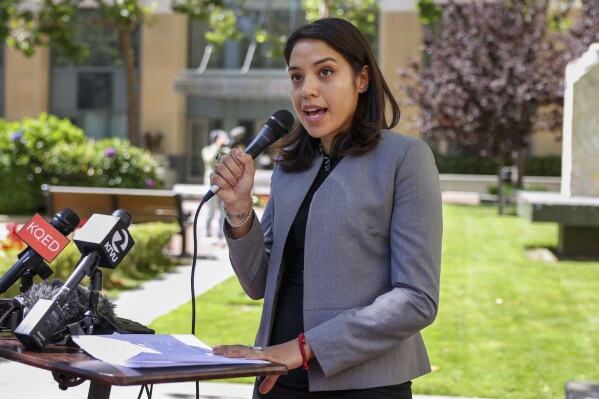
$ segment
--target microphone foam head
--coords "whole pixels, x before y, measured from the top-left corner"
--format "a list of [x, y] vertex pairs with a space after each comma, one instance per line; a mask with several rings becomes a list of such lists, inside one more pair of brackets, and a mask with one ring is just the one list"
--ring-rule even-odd
[[80, 222], [80, 218], [75, 213], [75, 212], [68, 208], [64, 208], [56, 214], [51, 221], [50, 224], [60, 232], [67, 237], [71, 233], [76, 229]]
[[118, 209], [114, 211], [113, 210], [112, 216], [114, 216], [119, 217], [124, 224], [127, 229], [131, 224], [132, 220], [131, 216], [126, 210], [122, 209]]
[[290, 130], [294, 123], [294, 117], [288, 110], [282, 109], [277, 111], [273, 114], [271, 118], [274, 119], [282, 130], [280, 136], [287, 134], [289, 130]]
[[[89, 299], [90, 293], [89, 289], [79, 284], [69, 296], [66, 302], [60, 307], [66, 317], [64, 321], [66, 324], [62, 325], [61, 328], [68, 324], [82, 320], [86, 311], [89, 310]], [[63, 285], [63, 282], [58, 279], [54, 279], [49, 281], [43, 281], [39, 283], [33, 284], [31, 288], [22, 294], [24, 301], [23, 305], [25, 314], [41, 299], [51, 299], [56, 295]], [[106, 296], [100, 293], [97, 310], [99, 316], [112, 318], [116, 317], [115, 310], [116, 305], [109, 300]]]

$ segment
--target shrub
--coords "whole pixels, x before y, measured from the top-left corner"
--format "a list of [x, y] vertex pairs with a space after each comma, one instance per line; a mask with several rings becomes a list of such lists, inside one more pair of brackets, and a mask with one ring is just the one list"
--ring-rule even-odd
[[26, 118], [19, 122], [7, 122], [3, 121], [0, 125], [0, 154], [2, 154], [0, 161], [0, 190], [3, 194], [0, 200], [0, 212], [13, 213], [36, 211], [43, 205], [43, 199], [40, 187], [45, 180], [47, 173], [44, 169], [44, 160], [49, 150], [59, 143], [84, 143], [86, 139], [82, 131], [73, 125], [67, 120], [62, 120], [52, 115], [42, 114], [38, 119]]
[[52, 115], [42, 114], [38, 119], [26, 118], [19, 122], [7, 122], [0, 119], [0, 190], [3, 194], [0, 200], [0, 213], [23, 214], [40, 211], [44, 206], [44, 199], [40, 188], [42, 184], [88, 186], [92, 187], [159, 188], [162, 183], [156, 179], [156, 170], [158, 165], [149, 152], [137, 147], [130, 145], [128, 141], [116, 138], [97, 141], [86, 137], [83, 132], [66, 119], [60, 119]]
[[48, 171], [48, 177], [47, 184], [58, 185], [104, 187], [149, 188], [160, 186], [161, 182], [157, 181], [156, 169], [158, 165], [157, 161], [152, 158], [149, 152], [137, 147], [130, 145], [128, 141], [116, 138], [97, 141], [89, 140], [85, 145], [62, 143], [54, 147], [45, 159], [44, 169]]
[[[180, 230], [176, 223], [166, 223], [157, 222], [151, 223], [133, 224], [129, 230], [136, 244], [118, 266], [114, 269], [99, 268], [103, 274], [103, 290], [110, 290], [127, 288], [131, 281], [141, 281], [149, 279], [160, 273], [167, 271], [177, 264], [174, 259], [164, 254], [164, 249], [174, 235]], [[57, 257], [50, 266], [54, 272], [49, 279], [55, 278], [65, 281], [71, 274], [81, 257], [81, 254], [74, 243], [70, 243]], [[9, 268], [17, 261], [18, 249], [8, 251], [0, 251], [0, 275], [4, 275]], [[0, 296], [8, 298], [13, 297], [19, 293], [19, 282], [16, 282], [8, 291]], [[82, 282], [86, 287], [89, 279], [85, 278]], [[36, 277], [35, 282], [40, 281], [40, 277]]]
[[111, 274], [110, 288], [124, 285], [123, 280], [127, 279], [142, 280], [163, 272], [167, 271], [175, 265], [173, 258], [165, 254], [165, 247], [170, 241], [173, 236], [178, 233], [180, 229], [177, 223], [167, 223], [156, 222], [152, 223], [133, 224], [129, 230], [135, 242], [134, 246], [120, 265]]
[[[491, 163], [470, 155], [443, 155], [436, 153], [435, 156], [436, 163], [439, 173], [456, 174], [471, 174], [496, 175], [495, 166]], [[525, 158], [525, 176], [561, 176], [561, 156], [557, 155], [542, 156]]]
[[492, 175], [496, 174], [495, 166], [491, 162], [486, 162], [476, 157], [468, 155], [442, 155], [437, 153], [435, 156], [436, 163], [439, 173], [456, 174], [479, 174]]
[[525, 175], [532, 176], [561, 176], [561, 165], [562, 161], [560, 155], [549, 155], [545, 156], [541, 156], [530, 158], [525, 160]]

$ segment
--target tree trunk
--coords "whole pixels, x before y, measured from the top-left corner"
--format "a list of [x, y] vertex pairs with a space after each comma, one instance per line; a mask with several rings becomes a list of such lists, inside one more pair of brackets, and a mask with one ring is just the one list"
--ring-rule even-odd
[[497, 167], [497, 178], [498, 187], [497, 185], [498, 212], [499, 216], [504, 214], [505, 205], [504, 184], [503, 180], [502, 171], [504, 165], [504, 161], [503, 157], [500, 157]]
[[118, 32], [119, 43], [123, 57], [126, 76], [127, 90], [127, 137], [132, 145], [139, 146], [138, 108], [139, 108], [137, 91], [137, 82], [135, 74], [135, 65], [134, 52], [131, 41], [131, 33], [128, 31], [121, 28]]
[[523, 180], [525, 169], [524, 171], [525, 163], [525, 148], [519, 148], [517, 151], [517, 158], [516, 162], [517, 168], [517, 179], [516, 186], [519, 190], [523, 188]]

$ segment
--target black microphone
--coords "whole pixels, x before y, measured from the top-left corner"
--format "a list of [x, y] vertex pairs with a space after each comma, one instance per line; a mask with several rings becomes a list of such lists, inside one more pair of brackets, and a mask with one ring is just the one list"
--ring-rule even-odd
[[[268, 119], [258, 134], [245, 150], [244, 152], [250, 155], [254, 159], [269, 146], [283, 136], [287, 134], [293, 125], [294, 121], [293, 115], [288, 111], [283, 109], [277, 111], [271, 116]], [[218, 192], [220, 188], [218, 185], [214, 184], [201, 200], [205, 202], [211, 198]]]
[[131, 222], [131, 217], [128, 212], [118, 209], [111, 216], [98, 214], [93, 214], [82, 228], [78, 232], [73, 240], [82, 253], [80, 260], [67, 280], [54, 295], [51, 299], [39, 299], [23, 319], [13, 333], [25, 347], [33, 349], [41, 349], [51, 340], [53, 335], [63, 326], [67, 317], [62, 309], [69, 297], [85, 276], [91, 277], [99, 266], [113, 268], [118, 265], [133, 246], [134, 242], [127, 229]]
[[73, 211], [68, 208], [64, 208], [55, 215], [49, 224], [38, 215], [39, 218], [35, 223], [30, 221], [24, 227], [25, 229], [30, 228], [32, 233], [30, 237], [32, 241], [24, 240], [29, 246], [24, 249], [18, 256], [19, 260], [12, 266], [0, 280], [0, 294], [6, 292], [27, 270], [37, 274], [44, 280], [50, 276], [53, 272], [44, 262], [42, 256], [30, 246], [37, 244], [48, 247], [54, 252], [59, 252], [65, 247], [68, 242], [64, 243], [59, 243], [52, 235], [51, 230], [55, 229], [65, 237], [72, 233], [79, 224], [80, 219]]

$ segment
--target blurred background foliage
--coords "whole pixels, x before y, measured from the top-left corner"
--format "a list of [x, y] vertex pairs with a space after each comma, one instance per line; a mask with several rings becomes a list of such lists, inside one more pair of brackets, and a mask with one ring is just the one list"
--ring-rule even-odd
[[[116, 269], [101, 268], [102, 274], [102, 286], [104, 293], [110, 296], [118, 291], [134, 288], [145, 281], [150, 280], [160, 274], [168, 271], [178, 265], [177, 259], [169, 254], [168, 247], [172, 237], [178, 232], [179, 228], [176, 223], [155, 222], [149, 223], [134, 224], [129, 227], [129, 231], [136, 243]], [[49, 279], [56, 278], [65, 281], [71, 274], [81, 257], [81, 253], [72, 242], [57, 257], [52, 263], [53, 273]], [[17, 255], [23, 247], [14, 244], [9, 248], [4, 248], [3, 244], [7, 244], [11, 239], [11, 235], [0, 241], [0, 270], [0, 275], [4, 275], [14, 263]], [[1, 297], [10, 298], [19, 294], [19, 282], [16, 282], [10, 289], [1, 295]], [[87, 286], [90, 280], [86, 277], [80, 284]], [[37, 275], [33, 282], [40, 282], [41, 278]], [[73, 234], [77, 235], [77, 229]]]
[[82, 131], [67, 119], [60, 119], [53, 115], [43, 114], [36, 118], [28, 118], [15, 122], [10, 122], [0, 119], [0, 190], [3, 194], [0, 198], [0, 213], [13, 214], [26, 214], [39, 211], [44, 208], [44, 200], [41, 188], [43, 184], [97, 187], [160, 188], [161, 184], [156, 175], [158, 164], [146, 150], [130, 145], [128, 141], [116, 138], [97, 141], [86, 137]]

